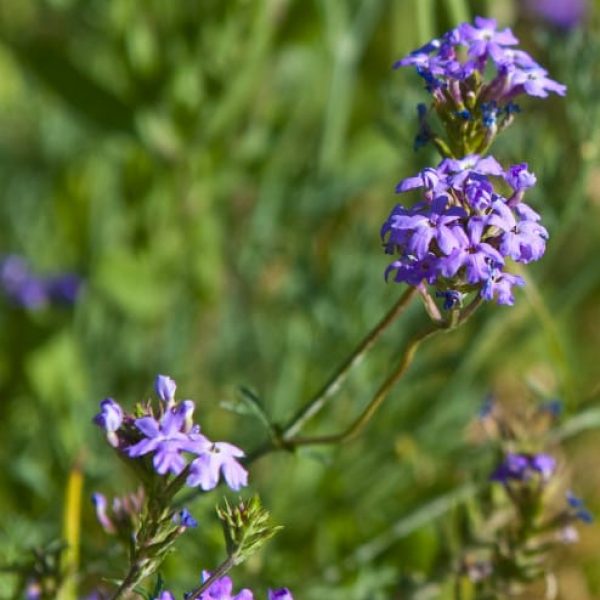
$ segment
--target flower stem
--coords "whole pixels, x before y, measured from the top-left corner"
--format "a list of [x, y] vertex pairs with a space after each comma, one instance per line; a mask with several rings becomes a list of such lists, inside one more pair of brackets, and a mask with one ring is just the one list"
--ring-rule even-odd
[[281, 430], [276, 438], [251, 453], [246, 460], [247, 464], [253, 462], [260, 457], [274, 450], [290, 447], [289, 440], [298, 433], [311, 418], [321, 411], [331, 397], [337, 392], [353, 369], [360, 364], [366, 355], [385, 331], [409, 305], [416, 293], [416, 288], [410, 286], [402, 295], [378, 323], [362, 340], [330, 378], [305, 405], [301, 407], [298, 411]]
[[408, 306], [412, 300], [416, 291], [414, 287], [409, 287], [380, 321], [363, 339], [341, 366], [325, 384], [296, 414], [283, 429], [282, 438], [287, 439], [293, 436], [302, 429], [306, 422], [318, 413], [332, 396], [336, 393], [344, 382], [351, 370], [360, 364], [365, 356], [384, 332]]
[[224, 562], [220, 564], [207, 580], [201, 585], [190, 592], [186, 596], [186, 600], [195, 600], [199, 598], [202, 593], [211, 587], [213, 583], [225, 575], [235, 564], [235, 556], [229, 556]]
[[319, 445], [343, 443], [355, 438], [360, 433], [387, 397], [393, 387], [404, 374], [412, 362], [416, 351], [421, 342], [436, 333], [445, 330], [436, 325], [432, 325], [412, 338], [405, 349], [399, 362], [395, 369], [391, 372], [378, 389], [362, 412], [349, 427], [340, 433], [320, 436], [291, 438], [288, 442], [293, 447], [304, 445]]
[[339, 433], [319, 436], [305, 437], [298, 437], [287, 440], [287, 444], [292, 448], [303, 445], [322, 445], [344, 443], [353, 439], [358, 436], [385, 400], [394, 386], [398, 382], [408, 369], [420, 344], [437, 333], [450, 331], [462, 324], [469, 318], [480, 304], [482, 300], [478, 297], [460, 313], [454, 313], [448, 321], [440, 323], [434, 322], [422, 331], [416, 334], [408, 343], [396, 367], [385, 379], [362, 412], [345, 430]]
[[142, 572], [138, 569], [137, 564], [133, 563], [130, 568], [128, 574], [110, 600], [119, 600], [122, 598], [126, 599], [137, 585], [143, 578]]

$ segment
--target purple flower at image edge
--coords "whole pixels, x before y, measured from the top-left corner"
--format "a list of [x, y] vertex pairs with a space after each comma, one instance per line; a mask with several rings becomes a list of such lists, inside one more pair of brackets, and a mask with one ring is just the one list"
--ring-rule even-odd
[[22, 257], [15, 255], [9, 255], [0, 260], [0, 283], [6, 296], [16, 304], [28, 309], [41, 309], [51, 302], [69, 305], [74, 304], [82, 288], [82, 280], [78, 275], [66, 273], [45, 278], [34, 274], [31, 270], [27, 261]]
[[550, 24], [563, 29], [571, 29], [579, 26], [586, 17], [588, 9], [588, 2], [585, 0], [524, 0], [524, 5], [527, 12], [533, 16], [538, 17]]

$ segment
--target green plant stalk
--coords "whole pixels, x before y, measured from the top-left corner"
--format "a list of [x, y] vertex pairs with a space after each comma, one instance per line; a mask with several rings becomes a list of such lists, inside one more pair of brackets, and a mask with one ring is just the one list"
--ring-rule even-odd
[[249, 454], [245, 462], [249, 464], [266, 454], [276, 450], [291, 448], [289, 440], [295, 436], [311, 418], [320, 412], [333, 395], [339, 390], [352, 370], [359, 365], [381, 336], [409, 305], [416, 294], [417, 290], [413, 287], [408, 287], [397, 301], [378, 323], [367, 334], [341, 365], [312, 398], [308, 400], [278, 433], [268, 442]]
[[416, 288], [410, 286], [386, 314], [364, 338], [320, 390], [296, 413], [283, 429], [281, 437], [284, 442], [298, 433], [311, 418], [321, 411], [327, 402], [341, 387], [351, 371], [362, 362], [364, 358], [381, 336], [409, 305], [416, 293]]
[[308, 445], [320, 445], [344, 443], [353, 439], [358, 436], [387, 397], [394, 386], [404, 374], [413, 361], [415, 353], [422, 341], [443, 330], [439, 325], [435, 324], [428, 327], [413, 337], [406, 347], [397, 366], [387, 377], [378, 389], [362, 412], [349, 427], [342, 432], [335, 434], [307, 437], [298, 437], [288, 440], [288, 444], [293, 447]]
[[385, 400], [394, 386], [406, 372], [412, 363], [415, 353], [422, 342], [437, 333], [451, 331], [465, 322], [481, 304], [481, 299], [479, 296], [459, 314], [453, 310], [449, 320], [442, 323], [434, 322], [422, 331], [416, 334], [408, 343], [396, 367], [386, 378], [362, 412], [349, 427], [340, 433], [321, 436], [286, 438], [286, 444], [289, 449], [304, 445], [320, 445], [344, 443], [353, 439], [358, 436]]
[[205, 591], [216, 581], [228, 573], [228, 572], [236, 563], [235, 555], [231, 555], [217, 567], [217, 568], [203, 584], [193, 590], [186, 596], [187, 600], [197, 600], [201, 595]]

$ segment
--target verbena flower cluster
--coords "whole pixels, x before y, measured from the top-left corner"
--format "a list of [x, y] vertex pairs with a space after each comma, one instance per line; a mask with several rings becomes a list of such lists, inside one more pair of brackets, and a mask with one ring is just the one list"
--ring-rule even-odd
[[[231, 577], [225, 576], [216, 581], [205, 591], [199, 596], [199, 600], [254, 600], [254, 595], [252, 591], [246, 588], [242, 589], [235, 595], [233, 591], [233, 583]], [[294, 600], [290, 591], [286, 587], [268, 591], [268, 600]], [[175, 600], [174, 596], [171, 592], [164, 590], [155, 600]], [[204, 571], [202, 574], [202, 582], [207, 581], [210, 576], [210, 572]], [[184, 599], [190, 597], [190, 594], [185, 594]]]
[[82, 288], [82, 281], [80, 277], [71, 273], [66, 273], [44, 277], [34, 274], [26, 260], [18, 255], [7, 255], [0, 260], [0, 287], [7, 298], [16, 305], [31, 309], [39, 309], [51, 304], [74, 304]]
[[[446, 133], [445, 138], [434, 133], [428, 121], [428, 110], [423, 104], [419, 106], [420, 131], [415, 146], [432, 141], [444, 158], [437, 167], [425, 169], [415, 176], [402, 180], [396, 190], [400, 193], [417, 189], [421, 192], [420, 200], [411, 208], [398, 203], [383, 225], [381, 233], [386, 253], [398, 256], [386, 270], [386, 278], [425, 289], [426, 284], [433, 285], [438, 296], [444, 297], [444, 309], [460, 307], [465, 293], [476, 292], [485, 300], [495, 300], [500, 304], [514, 304], [513, 286], [524, 286], [523, 279], [506, 269], [510, 262], [528, 263], [540, 259], [545, 251], [548, 232], [540, 223], [540, 216], [523, 201], [525, 191], [535, 185], [536, 179], [526, 163], [512, 165], [506, 171], [494, 157], [485, 155], [498, 132], [509, 125], [518, 109], [512, 100], [521, 94], [544, 97], [551, 91], [564, 96], [566, 87], [546, 77], [548, 73], [524, 51], [514, 48], [518, 41], [509, 29], [498, 31], [495, 20], [476, 17], [474, 25], [465, 23], [418, 49], [398, 62], [395, 66], [413, 66], [424, 80], [433, 100], [432, 107], [439, 117]], [[496, 74], [488, 80], [490, 69]]]
[[155, 391], [160, 401], [156, 413], [150, 402], [138, 408], [135, 416], [127, 413], [113, 398], [107, 398], [100, 403], [100, 410], [93, 421], [103, 428], [110, 444], [128, 459], [144, 461], [145, 457], [152, 457], [151, 467], [160, 476], [171, 474], [175, 476], [182, 475], [185, 468], [186, 485], [209, 491], [218, 485], [221, 474], [230, 489], [237, 490], [247, 485], [247, 472], [237, 459], [245, 455], [240, 448], [226, 442], [213, 442], [200, 432], [200, 425], [193, 423], [194, 404], [192, 400], [175, 401], [176, 382], [167, 376], [158, 375], [155, 381]]
[[[525, 190], [533, 186], [536, 180], [525, 163], [511, 166], [506, 172], [493, 157], [482, 158], [477, 155], [470, 155], [461, 160], [445, 159], [435, 168], [427, 168], [416, 176], [405, 179], [398, 186], [398, 191], [403, 192], [417, 188], [422, 190], [422, 200], [411, 208], [398, 204], [383, 225], [381, 233], [387, 254], [398, 254], [399, 258], [390, 264], [386, 272], [386, 278], [393, 274], [393, 281], [416, 285], [426, 281], [446, 297], [445, 308], [459, 304], [463, 292], [477, 291], [486, 300], [496, 299], [499, 304], [513, 304], [512, 287], [525, 285], [522, 278], [505, 270], [508, 258], [524, 264], [536, 260], [544, 254], [548, 232], [539, 222], [541, 217], [522, 200]], [[509, 192], [507, 197], [496, 191], [492, 178], [503, 180]]]
[[[479, 121], [487, 128], [494, 128], [500, 120], [508, 119], [517, 110], [512, 100], [522, 94], [539, 97], [546, 97], [552, 92], [561, 95], [566, 94], [566, 87], [548, 77], [548, 72], [542, 67], [525, 51], [513, 47], [520, 42], [508, 28], [498, 32], [496, 20], [476, 17], [474, 24], [464, 23], [446, 33], [441, 38], [433, 40], [396, 63], [394, 67], [413, 66], [424, 80], [427, 89], [432, 95], [436, 109], [448, 108], [452, 111], [446, 118], [457, 121]], [[494, 72], [494, 77], [486, 81], [489, 71]]]

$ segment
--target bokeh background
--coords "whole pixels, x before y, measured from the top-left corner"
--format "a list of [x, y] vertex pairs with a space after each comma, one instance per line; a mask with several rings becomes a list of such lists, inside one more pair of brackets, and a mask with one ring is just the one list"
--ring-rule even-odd
[[[395, 59], [474, 14], [497, 16], [569, 91], [566, 99], [522, 101], [523, 112], [493, 150], [503, 163], [527, 161], [539, 180], [529, 197], [552, 234], [546, 258], [527, 269], [529, 284], [512, 308], [486, 305], [464, 329], [425, 344], [410, 372], [359, 440], [348, 445], [266, 457], [252, 467], [251, 482], [284, 530], [263, 553], [235, 571], [236, 581], [264, 590], [269, 585], [289, 585], [301, 600], [351, 600], [443, 597], [441, 589], [420, 587], [420, 581], [444, 578], [459, 543], [453, 521], [473, 482], [484, 479], [494, 455], [474, 443], [470, 426], [488, 392], [517, 402], [564, 401], [562, 460], [569, 465], [575, 490], [600, 515], [600, 313], [599, 24], [590, 1], [585, 17], [560, 25], [527, 11], [522, 1], [406, 0], [146, 0], [2, 0], [0, 12], [0, 253], [23, 255], [38, 274], [76, 272], [85, 284], [74, 306], [21, 307], [7, 298], [0, 299], [0, 554], [6, 562], [61, 535], [65, 488], [70, 469], [80, 460], [85, 472], [82, 553], [88, 574], [81, 589], [101, 575], [119, 576], [123, 557], [94, 520], [90, 492], [120, 493], [134, 486], [90, 421], [101, 399], [110, 395], [129, 405], [150, 395], [156, 372], [176, 377], [181, 397], [195, 398], [206, 433], [251, 450], [267, 437], [264, 425], [239, 402], [238, 386], [252, 387], [275, 422], [284, 421], [321, 383], [402, 291], [382, 281], [387, 258], [381, 251], [378, 229], [395, 202], [396, 181], [437, 160], [429, 149], [414, 153], [415, 105], [426, 97], [416, 74], [390, 70]], [[416, 303], [306, 433], [340, 430], [365, 402], [411, 331], [426, 319]], [[213, 507], [224, 492], [218, 489], [189, 506], [200, 523], [165, 565], [164, 576], [176, 591], [193, 587], [202, 568], [213, 568], [224, 555]], [[556, 559], [563, 599], [600, 599], [600, 530], [594, 524], [581, 532], [581, 542]], [[0, 597], [9, 597], [11, 578], [0, 578]]]

